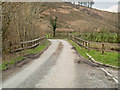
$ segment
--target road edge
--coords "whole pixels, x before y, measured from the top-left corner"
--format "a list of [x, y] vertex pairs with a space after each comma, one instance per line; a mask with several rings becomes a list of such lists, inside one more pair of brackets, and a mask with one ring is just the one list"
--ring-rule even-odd
[[[20, 62], [18, 62], [8, 68], [8, 69], [2, 70], [2, 73], [6, 73], [4, 76], [4, 77], [1, 78], [4, 80], [6, 78], [19, 71], [20, 70], [26, 65], [29, 65], [34, 60], [40, 57], [49, 47], [52, 44], [51, 42], [47, 45], [47, 47], [42, 50], [42, 51], [34, 55], [33, 57], [26, 56], [26, 58]], [[19, 64], [21, 64], [19, 65]], [[25, 60], [26, 60], [26, 61]], [[25, 61], [25, 62], [24, 61]], [[21, 65], [22, 64], [22, 65]], [[14, 72], [15, 71], [15, 72]], [[3, 75], [2, 76], [3, 76]]]

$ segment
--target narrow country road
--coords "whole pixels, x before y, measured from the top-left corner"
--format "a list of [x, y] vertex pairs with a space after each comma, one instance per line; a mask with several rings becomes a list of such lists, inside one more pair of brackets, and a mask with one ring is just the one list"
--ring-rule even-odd
[[32, 62], [32, 63], [22, 70], [14, 75], [3, 82], [3, 88], [117, 88], [117, 84], [115, 82], [105, 75], [105, 73], [98, 68], [100, 67], [93, 67], [87, 64], [80, 62], [82, 63], [75, 63], [78, 62], [76, 61], [81, 59], [76, 53], [76, 52], [68, 42], [64, 40], [52, 39], [54, 40], [50, 40], [52, 43], [48, 49], [37, 59]]

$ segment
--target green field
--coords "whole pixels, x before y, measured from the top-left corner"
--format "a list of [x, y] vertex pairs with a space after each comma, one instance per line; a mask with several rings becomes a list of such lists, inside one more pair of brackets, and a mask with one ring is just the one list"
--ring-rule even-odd
[[116, 66], [118, 66], [118, 61], [119, 61], [118, 57], [118, 53], [116, 52], [105, 52], [103, 55], [102, 53], [95, 50], [90, 50], [88, 53], [88, 50], [84, 48], [79, 46], [74, 42], [72, 40], [68, 40], [68, 42], [69, 42], [75, 47], [79, 54], [88, 59], [90, 58], [85, 54], [87, 53], [92, 56], [95, 60], [102, 63], [111, 65]]

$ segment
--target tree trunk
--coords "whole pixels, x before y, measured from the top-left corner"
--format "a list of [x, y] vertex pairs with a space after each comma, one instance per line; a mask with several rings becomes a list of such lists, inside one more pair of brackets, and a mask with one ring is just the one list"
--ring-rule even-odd
[[55, 30], [53, 30], [53, 37], [55, 37]]
[[53, 37], [55, 37], [55, 28], [53, 28]]

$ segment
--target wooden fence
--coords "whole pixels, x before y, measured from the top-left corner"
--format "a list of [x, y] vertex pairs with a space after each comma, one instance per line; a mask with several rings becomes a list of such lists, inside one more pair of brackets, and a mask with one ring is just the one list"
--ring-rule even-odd
[[[75, 42], [80, 46], [84, 47], [84, 48], [88, 49], [89, 52], [91, 48], [90, 45], [91, 45], [90, 42], [87, 41], [77, 37], [71, 36], [70, 39]], [[103, 55], [105, 51], [104, 43], [102, 43], [102, 46], [101, 51]]]
[[40, 44], [41, 42], [42, 41], [46, 39], [46, 36], [43, 36], [43, 37], [32, 40], [28, 41], [20, 42], [11, 43], [10, 46], [10, 52], [17, 52], [22, 50], [27, 49], [33, 48]]
[[71, 36], [71, 40], [75, 42], [80, 46], [84, 47], [84, 48], [88, 49], [89, 52], [90, 50], [90, 42], [87, 41], [77, 37]]
[[[56, 38], [59, 37], [57, 38], [62, 37], [66, 38], [66, 37], [71, 39], [71, 40], [75, 42], [80, 46], [84, 47], [84, 48], [88, 49], [89, 52], [91, 48], [92, 49], [95, 49], [91, 47], [91, 43], [90, 42], [77, 37], [78, 36], [73, 35], [75, 34], [70, 33], [66, 32], [68, 33], [56, 33], [56, 37], [55, 35]], [[101, 51], [103, 55], [105, 51], [104, 43], [102, 43]], [[48, 37], [49, 38], [53, 37], [53, 34], [49, 34]]]

